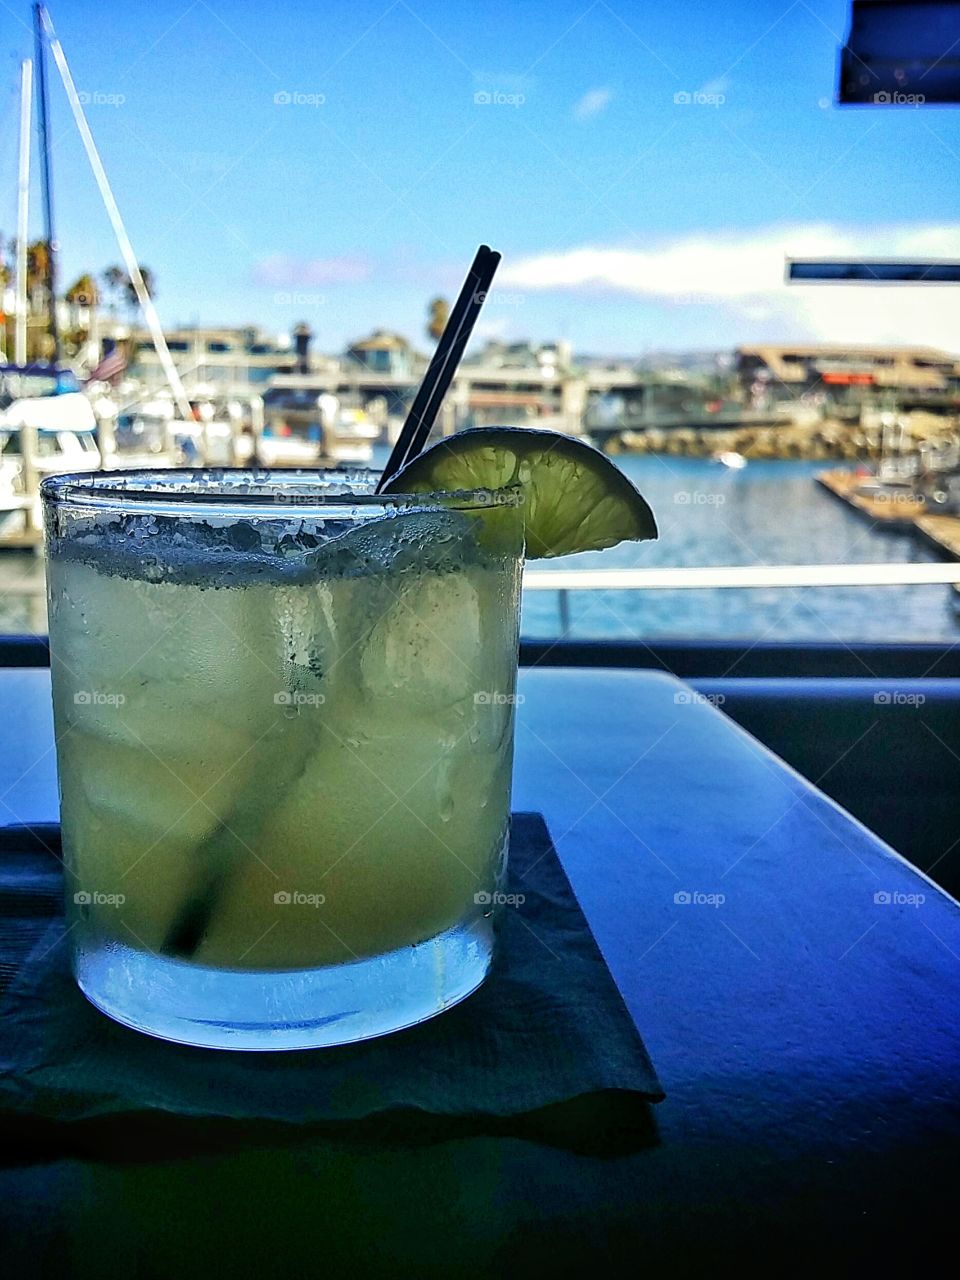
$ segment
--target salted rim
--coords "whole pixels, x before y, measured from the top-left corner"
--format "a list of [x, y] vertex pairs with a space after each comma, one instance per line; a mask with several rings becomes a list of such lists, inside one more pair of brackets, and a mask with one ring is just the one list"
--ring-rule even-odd
[[[42, 479], [39, 490], [45, 505], [54, 508], [66, 502], [94, 510], [149, 514], [171, 505], [179, 515], [195, 511], [209, 514], [212, 507], [227, 515], [236, 508], [249, 518], [254, 513], [275, 518], [295, 510], [302, 515], [313, 513], [329, 517], [338, 508], [364, 508], [371, 514], [380, 511], [480, 510], [498, 506], [519, 507], [524, 498], [517, 488], [491, 489], [487, 488], [429, 493], [373, 493], [380, 474], [374, 470], [352, 469], [189, 468], [152, 470], [140, 468], [109, 471], [64, 473]], [[340, 486], [340, 492], [323, 492], [324, 487]], [[249, 484], [248, 491], [235, 486]]]

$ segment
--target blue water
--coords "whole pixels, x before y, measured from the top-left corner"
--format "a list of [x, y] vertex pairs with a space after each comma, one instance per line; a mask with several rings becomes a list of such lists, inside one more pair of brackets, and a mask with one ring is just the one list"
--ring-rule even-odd
[[[738, 473], [706, 459], [624, 455], [616, 460], [649, 500], [659, 523], [661, 539], [657, 543], [627, 544], [598, 553], [586, 553], [537, 564], [542, 569], [876, 562], [927, 562], [938, 559], [913, 534], [882, 531], [817, 485], [813, 477], [826, 464], [797, 461], [755, 461]], [[950, 588], [938, 586], [898, 587], [589, 592], [570, 593], [570, 635], [579, 638], [712, 638], [757, 640], [876, 641], [960, 641], [960, 626], [953, 616]], [[553, 638], [560, 630], [557, 596], [550, 592], [528, 592], [524, 601], [523, 634], [530, 638]]]
[[[795, 461], [752, 462], [738, 473], [706, 460], [653, 456], [623, 456], [617, 461], [650, 501], [660, 525], [660, 540], [537, 563], [540, 569], [857, 562], [926, 562], [937, 559], [913, 534], [884, 532], [821, 489], [812, 478], [826, 464]], [[948, 586], [608, 592], [570, 593], [570, 635], [577, 638], [714, 638], [744, 640], [895, 641], [959, 641], [960, 635]], [[0, 633], [42, 633], [45, 629], [41, 560], [32, 552], [0, 552]], [[554, 638], [561, 632], [557, 594], [544, 591], [525, 594], [522, 634], [532, 639]], [[382, 465], [387, 451], [380, 450], [375, 461]]]

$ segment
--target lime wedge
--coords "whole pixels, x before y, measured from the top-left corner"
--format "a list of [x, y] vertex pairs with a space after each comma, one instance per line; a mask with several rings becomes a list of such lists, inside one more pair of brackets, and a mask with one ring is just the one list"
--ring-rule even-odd
[[524, 520], [529, 560], [609, 547], [626, 540], [656, 539], [658, 529], [651, 509], [634, 485], [604, 454], [574, 438], [553, 431], [492, 426], [465, 430], [442, 440], [409, 462], [385, 485], [385, 491], [395, 493], [447, 492], [483, 488], [496, 489], [519, 486], [524, 494]]

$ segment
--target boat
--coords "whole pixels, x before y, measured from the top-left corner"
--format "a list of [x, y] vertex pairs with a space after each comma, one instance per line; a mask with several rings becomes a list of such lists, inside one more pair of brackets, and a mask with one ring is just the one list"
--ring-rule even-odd
[[734, 470], [743, 470], [747, 465], [747, 458], [735, 451], [719, 451], [712, 456], [714, 460], [729, 469]]
[[293, 467], [318, 465], [324, 454], [323, 431], [318, 404], [318, 393], [310, 389], [269, 387], [264, 396], [264, 421], [256, 443], [256, 456], [261, 465], [272, 467]]
[[70, 371], [51, 366], [36, 365], [0, 367], [0, 546], [34, 546], [43, 539], [38, 487], [41, 478], [61, 471], [99, 469], [102, 458], [97, 436], [97, 424], [92, 406]]
[[327, 443], [333, 458], [338, 463], [352, 463], [360, 465], [369, 465], [372, 459], [374, 444], [380, 439], [381, 430], [368, 416], [364, 410], [342, 409], [334, 420], [332, 439]]
[[344, 398], [333, 393], [325, 381], [312, 379], [307, 375], [277, 375], [270, 383], [263, 397], [263, 427], [257, 438], [257, 456], [263, 465], [282, 467], [341, 463], [370, 464], [374, 444], [383, 436], [383, 426], [373, 409], [352, 398], [345, 403]]
[[145, 400], [135, 399], [101, 420], [100, 429], [103, 440], [103, 465], [105, 469], [150, 466], [236, 466], [249, 462], [254, 452], [254, 427], [257, 417], [239, 401], [222, 402], [216, 397], [193, 393], [190, 397], [191, 417], [182, 417], [170, 394], [160, 392]]

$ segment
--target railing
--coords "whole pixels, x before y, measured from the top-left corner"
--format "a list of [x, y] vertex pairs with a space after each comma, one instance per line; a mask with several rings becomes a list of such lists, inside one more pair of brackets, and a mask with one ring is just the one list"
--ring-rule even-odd
[[959, 561], [948, 563], [913, 563], [777, 565], [669, 567], [599, 570], [541, 570], [526, 568], [523, 587], [530, 590], [613, 590], [858, 586], [960, 584], [960, 565]]
[[557, 591], [562, 634], [570, 630], [569, 592], [575, 591], [668, 589], [672, 590], [828, 587], [852, 586], [869, 587], [916, 585], [960, 585], [960, 565], [959, 561], [946, 563], [891, 563], [784, 565], [665, 567], [600, 570], [547, 570], [526, 567], [523, 584], [528, 591]]

